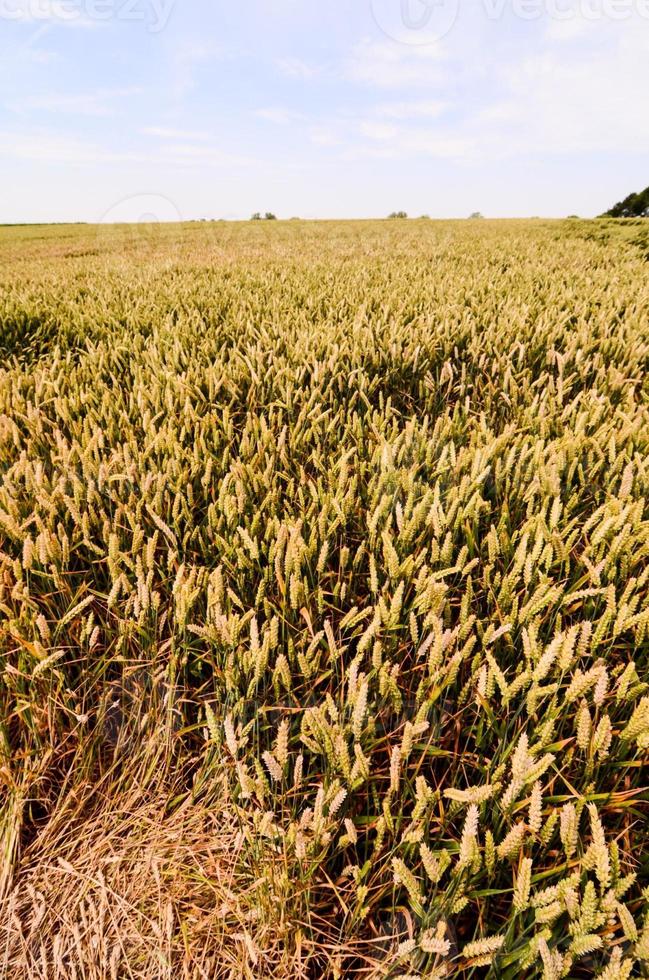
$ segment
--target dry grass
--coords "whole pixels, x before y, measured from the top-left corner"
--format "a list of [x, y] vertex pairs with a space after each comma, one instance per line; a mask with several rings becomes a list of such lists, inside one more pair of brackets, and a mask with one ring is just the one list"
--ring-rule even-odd
[[25, 850], [20, 873], [3, 908], [4, 975], [8, 977], [119, 977], [189, 977], [225, 975], [222, 918], [232, 914], [228, 901], [236, 839], [228, 835], [213, 813], [187, 805], [171, 816], [165, 814], [168, 798], [136, 799], [125, 797], [118, 802], [108, 799], [95, 815], [72, 821], [66, 831], [52, 840], [38, 838]]
[[79, 788], [36, 833], [23, 850], [13, 882], [0, 907], [0, 975], [7, 978], [58, 978], [68, 980], [127, 977], [139, 980], [175, 978], [307, 977], [310, 956], [306, 944], [301, 954], [286, 946], [286, 930], [298, 924], [286, 922], [278, 906], [272, 907], [242, 861], [243, 835], [224, 795], [207, 805], [175, 786], [168, 774], [154, 779], [145, 791], [142, 787], [151, 759], [149, 754], [145, 765], [129, 762], [129, 779], [111, 777]]
[[[243, 836], [236, 816], [223, 799], [209, 806], [157, 784], [144, 794], [135, 782], [125, 789], [118, 784], [88, 786], [24, 848], [12, 886], [0, 905], [0, 974], [8, 980], [80, 980], [106, 980], [120, 977], [144, 980], [267, 978], [309, 978], [328, 970], [340, 974], [337, 964], [354, 962], [364, 976], [385, 976], [382, 963], [395, 948], [395, 934], [342, 947], [326, 936], [332, 923], [311, 921], [308, 936], [301, 921], [290, 921], [285, 912], [295, 904], [299, 886], [291, 887], [290, 906], [283, 902], [280, 867], [256, 877], [242, 858]], [[402, 940], [412, 933], [412, 924], [403, 915], [394, 925]]]

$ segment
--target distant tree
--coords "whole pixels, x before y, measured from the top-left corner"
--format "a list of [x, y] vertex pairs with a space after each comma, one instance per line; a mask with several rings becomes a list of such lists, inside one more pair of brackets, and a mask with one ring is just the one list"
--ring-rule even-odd
[[264, 220], [277, 220], [276, 215], [271, 212], [266, 212], [264, 216]]
[[430, 215], [428, 214], [423, 214], [420, 216], [420, 220], [430, 220]]
[[469, 217], [469, 220], [475, 220], [482, 219], [485, 217], [484, 216], [481, 212], [478, 211], [471, 213]]
[[389, 219], [407, 219], [408, 215], [406, 211], [396, 211], [389, 214]]
[[257, 212], [255, 212], [251, 217], [252, 222], [253, 221], [258, 221], [262, 219], [261, 213]]
[[639, 193], [633, 193], [606, 212], [604, 216], [617, 218], [634, 217], [649, 217], [649, 186]]

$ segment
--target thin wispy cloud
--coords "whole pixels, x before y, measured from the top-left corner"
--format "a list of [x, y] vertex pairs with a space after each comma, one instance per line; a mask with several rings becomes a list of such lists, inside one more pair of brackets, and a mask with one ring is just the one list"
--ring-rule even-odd
[[393, 125], [371, 121], [366, 121], [361, 123], [359, 129], [362, 134], [372, 140], [385, 141], [394, 141], [398, 134], [399, 130]]
[[187, 165], [200, 164], [212, 166], [245, 166], [251, 161], [245, 156], [229, 152], [219, 146], [188, 142], [170, 142], [159, 149], [160, 158], [176, 165]]
[[323, 69], [319, 65], [310, 64], [300, 58], [294, 57], [287, 57], [276, 59], [275, 64], [280, 74], [290, 78], [306, 80], [313, 79], [322, 74]]
[[475, 155], [477, 147], [475, 140], [448, 132], [436, 132], [431, 130], [400, 126], [393, 126], [367, 121], [360, 124], [360, 131], [369, 141], [350, 146], [345, 153], [346, 158], [357, 158], [379, 156], [383, 158], [396, 160], [422, 156], [443, 159], [467, 160]]
[[119, 100], [139, 94], [142, 89], [132, 88], [108, 90], [84, 94], [74, 94], [52, 93], [35, 96], [30, 96], [6, 105], [14, 111], [21, 113], [30, 113], [30, 112], [101, 117], [109, 117], [117, 114]]
[[442, 101], [428, 100], [413, 100], [409, 101], [390, 102], [377, 105], [375, 111], [377, 115], [396, 120], [419, 119], [436, 119], [447, 110], [449, 104]]
[[162, 140], [195, 141], [209, 141], [212, 137], [207, 131], [190, 131], [162, 126], [150, 126], [142, 129], [143, 135]]
[[325, 125], [313, 125], [309, 127], [308, 134], [310, 140], [315, 146], [324, 147], [337, 147], [343, 145], [345, 141], [340, 133], [337, 131], [335, 126]]
[[361, 83], [379, 89], [407, 89], [412, 86], [437, 88], [446, 82], [447, 77], [442, 65], [443, 59], [439, 49], [432, 47], [414, 47], [387, 41], [380, 41], [364, 39], [355, 46], [343, 69], [345, 77], [353, 82]]
[[[151, 153], [146, 148], [135, 145], [129, 146], [125, 139], [118, 150], [114, 144], [103, 143], [97, 140], [69, 137], [42, 128], [33, 131], [15, 130], [0, 131], [0, 139], [5, 159], [40, 161], [44, 154], [51, 163], [77, 165], [91, 164], [103, 166], [118, 163], [131, 163], [151, 166]], [[157, 164], [183, 168], [198, 166], [223, 167], [245, 167], [252, 161], [244, 155], [229, 152], [224, 148], [213, 143], [170, 140], [159, 145], [156, 150]]]
[[45, 130], [32, 130], [28, 132], [11, 130], [0, 131], [0, 141], [3, 146], [4, 159], [26, 160], [39, 162], [46, 158], [50, 164], [90, 165], [120, 162], [136, 162], [143, 159], [141, 155], [124, 150], [115, 150], [91, 140], [61, 135]]
[[268, 107], [255, 110], [255, 115], [259, 118], [277, 125], [286, 126], [292, 123], [304, 119], [304, 115], [295, 111], [284, 107]]
[[173, 95], [176, 101], [180, 101], [199, 86], [201, 71], [225, 57], [222, 45], [215, 41], [198, 40], [184, 41], [174, 47], [171, 59], [170, 74], [172, 81]]

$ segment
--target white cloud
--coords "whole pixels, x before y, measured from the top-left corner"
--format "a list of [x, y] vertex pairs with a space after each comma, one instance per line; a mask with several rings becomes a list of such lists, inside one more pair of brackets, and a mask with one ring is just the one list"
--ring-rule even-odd
[[551, 19], [547, 25], [546, 34], [546, 38], [550, 41], [561, 42], [572, 41], [583, 38], [594, 29], [595, 24], [577, 16], [562, 20]]
[[94, 143], [73, 137], [68, 137], [41, 130], [32, 130], [27, 132], [0, 131], [0, 141], [3, 146], [3, 156], [25, 160], [33, 160], [39, 162], [46, 160], [51, 164], [71, 164], [75, 165], [137, 160], [138, 156], [130, 153], [122, 152], [117, 153]]
[[475, 159], [478, 149], [475, 140], [468, 135], [461, 134], [455, 135], [448, 131], [439, 133], [410, 130], [412, 131], [400, 131], [397, 139], [399, 143], [403, 145], [404, 150], [412, 155], [421, 155], [439, 158], [462, 160]]
[[358, 143], [349, 145], [344, 154], [346, 158], [353, 159], [379, 157], [385, 159], [410, 159], [420, 157], [443, 159], [469, 160], [475, 158], [477, 148], [474, 141], [470, 138], [447, 131], [437, 133], [426, 130], [403, 127], [380, 126], [370, 122], [365, 122], [360, 125], [360, 132], [370, 140], [369, 144]]
[[378, 105], [375, 110], [377, 115], [397, 120], [402, 120], [422, 118], [438, 118], [448, 107], [447, 103], [441, 101], [427, 100], [413, 100], [411, 101], [389, 102]]
[[207, 41], [192, 41], [179, 44], [174, 50], [172, 65], [173, 69], [173, 96], [179, 101], [198, 85], [198, 69], [202, 66], [221, 59], [224, 55], [224, 50], [220, 45]]
[[631, 30], [619, 32], [616, 43], [601, 44], [575, 51], [569, 59], [548, 44], [540, 55], [521, 59], [517, 64], [503, 67], [499, 73], [503, 89], [508, 89], [508, 96], [495, 106], [491, 116], [483, 114], [481, 123], [489, 126], [486, 136], [511, 152], [554, 153], [575, 153], [624, 150], [632, 147], [635, 153], [649, 151], [649, 108], [646, 100], [638, 98], [639, 93], [649, 90], [649, 35]]
[[44, 49], [34, 48], [27, 45], [23, 45], [20, 52], [20, 57], [21, 61], [31, 63], [37, 65], [41, 65], [50, 64], [58, 61], [60, 56], [55, 52]]
[[355, 46], [350, 57], [344, 67], [344, 75], [349, 80], [378, 88], [390, 88], [401, 89], [415, 86], [424, 87], [433, 86], [437, 87], [446, 82], [447, 76], [443, 66], [443, 53], [440, 47], [414, 47], [387, 41], [376, 41], [365, 39]]
[[309, 138], [314, 145], [325, 147], [334, 147], [342, 145], [344, 141], [340, 133], [334, 125], [316, 125], [309, 128]]
[[66, 114], [99, 117], [107, 117], [115, 115], [116, 110], [115, 106], [110, 104], [112, 100], [131, 96], [141, 91], [135, 87], [125, 89], [103, 90], [95, 93], [77, 94], [54, 93], [25, 97], [7, 105], [12, 110], [21, 113], [25, 112], [40, 111], [58, 114]]
[[182, 166], [196, 164], [214, 166], [229, 166], [238, 167], [248, 165], [251, 161], [246, 157], [224, 151], [220, 146], [186, 141], [188, 142], [172, 142], [162, 145], [158, 151], [158, 156], [161, 162], [167, 162], [175, 166]]
[[369, 138], [369, 139], [379, 141], [394, 140], [399, 131], [395, 126], [371, 121], [361, 122], [360, 129], [361, 133]]
[[285, 126], [304, 118], [302, 114], [293, 111], [283, 107], [269, 107], [258, 109], [254, 114], [259, 118], [277, 125]]
[[275, 63], [280, 72], [287, 77], [296, 78], [306, 80], [314, 78], [321, 73], [321, 69], [317, 66], [312, 65], [298, 58], [289, 57], [285, 58], [277, 59]]
[[[149, 166], [151, 162], [151, 152], [137, 149], [115, 151], [111, 146], [79, 138], [63, 136], [45, 129], [38, 128], [24, 131], [0, 131], [0, 142], [3, 146], [3, 157], [40, 161], [46, 159], [49, 163], [78, 165], [129, 162]], [[175, 167], [184, 167], [193, 165], [242, 167], [252, 162], [246, 157], [226, 152], [219, 146], [205, 143], [170, 141], [159, 146], [156, 152], [157, 162]]]
[[516, 103], [504, 101], [502, 102], [496, 102], [478, 111], [474, 119], [474, 124], [478, 126], [485, 125], [492, 125], [496, 126], [500, 124], [516, 122], [520, 122], [521, 116], [520, 108]]
[[309, 128], [309, 137], [313, 143], [320, 146], [337, 148], [339, 160], [352, 160], [375, 158], [398, 160], [425, 157], [466, 160], [475, 158], [477, 150], [475, 139], [460, 126], [418, 123], [384, 117], [347, 114]]
[[[649, 103], [638, 95], [649, 89], [649, 34], [647, 22], [594, 22], [582, 33], [582, 18], [558, 23], [579, 24], [579, 30], [543, 25], [532, 44], [512, 45], [511, 34], [504, 34], [502, 52], [494, 42], [495, 25], [476, 16], [472, 26], [486, 33], [473, 37], [473, 49], [490, 40], [489, 57], [467, 57], [460, 48], [424, 49], [388, 42], [362, 41], [354, 50], [354, 57], [344, 64], [347, 79], [376, 88], [409, 89], [413, 97], [381, 103], [364, 112], [354, 128], [338, 121], [337, 133], [351, 155], [403, 158], [431, 156], [469, 161], [500, 161], [507, 157], [619, 152], [632, 147], [635, 153], [649, 151]], [[454, 92], [452, 103], [439, 97], [454, 79], [461, 79], [462, 98]], [[565, 43], [571, 41], [568, 57]]]
[[155, 126], [150, 127], [145, 127], [142, 131], [143, 135], [165, 140], [195, 141], [206, 141], [211, 138], [209, 133], [202, 131], [188, 131], [165, 127]]

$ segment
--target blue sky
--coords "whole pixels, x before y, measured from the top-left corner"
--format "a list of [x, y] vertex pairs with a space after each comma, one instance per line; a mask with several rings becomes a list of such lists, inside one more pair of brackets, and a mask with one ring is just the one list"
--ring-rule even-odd
[[282, 217], [380, 217], [395, 209], [437, 217], [464, 216], [477, 209], [490, 216], [594, 214], [649, 182], [649, 0], [349, 0], [55, 0], [0, 0], [0, 222], [86, 220], [246, 218], [255, 210], [272, 210]]

